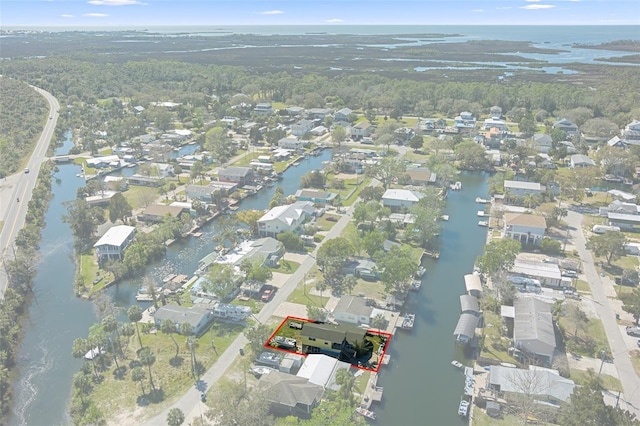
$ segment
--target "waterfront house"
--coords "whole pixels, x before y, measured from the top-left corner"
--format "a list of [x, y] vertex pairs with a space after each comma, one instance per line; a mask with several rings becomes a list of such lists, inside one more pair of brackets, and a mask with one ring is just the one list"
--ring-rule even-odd
[[201, 336], [209, 325], [213, 320], [213, 315], [211, 311], [200, 307], [186, 307], [172, 304], [160, 307], [153, 315], [155, 326], [159, 329], [163, 321], [169, 320], [175, 324], [179, 331], [184, 323], [189, 324], [192, 329], [192, 333], [196, 336]]
[[351, 127], [351, 137], [355, 140], [359, 140], [365, 137], [370, 137], [374, 130], [374, 128], [371, 123], [365, 121], [361, 121]]
[[257, 389], [262, 396], [271, 404], [270, 410], [273, 414], [281, 416], [294, 415], [303, 415], [308, 416], [315, 407], [319, 404], [324, 393], [324, 388], [316, 384], [310, 383], [308, 379], [277, 371], [272, 371], [268, 374], [263, 374], [260, 378], [257, 385]]
[[493, 118], [489, 118], [484, 120], [483, 126], [483, 130], [487, 131], [493, 128], [495, 128], [501, 133], [507, 133], [508, 131], [509, 130], [505, 120]]
[[316, 189], [306, 189], [300, 189], [294, 194], [295, 198], [299, 201], [309, 201], [315, 204], [322, 204], [324, 205], [331, 204], [337, 199], [339, 199], [339, 195], [335, 193], [328, 192]]
[[279, 233], [288, 231], [297, 232], [307, 219], [311, 217], [315, 212], [313, 205], [310, 201], [298, 201], [292, 204], [274, 207], [270, 210], [258, 220], [258, 227], [260, 236], [268, 236], [275, 237]]
[[127, 183], [130, 185], [144, 186], [149, 187], [158, 187], [164, 184], [165, 182], [164, 178], [157, 176], [146, 176], [138, 174], [135, 174], [127, 178]]
[[345, 121], [343, 122], [348, 122], [351, 115], [352, 113], [353, 115], [353, 110], [350, 109], [345, 107], [335, 112], [333, 117], [335, 122]]
[[571, 396], [575, 387], [575, 383], [570, 379], [562, 377], [557, 370], [549, 369], [531, 365], [526, 369], [515, 368], [498, 365], [493, 365], [489, 371], [488, 384], [488, 388], [496, 392], [508, 400], [526, 393], [526, 398], [532, 398], [537, 402], [548, 406], [550, 404], [557, 408], [563, 403], [569, 402]]
[[293, 138], [287, 137], [289, 138], [284, 138], [280, 139], [277, 143], [279, 148], [291, 150], [295, 150], [302, 149], [304, 144], [304, 141], [299, 140], [295, 138]]
[[331, 110], [326, 108], [312, 108], [307, 110], [307, 117], [312, 120], [318, 119], [323, 120], [328, 116], [331, 114]]
[[158, 223], [163, 222], [166, 216], [179, 217], [182, 213], [187, 212], [188, 214], [188, 210], [183, 207], [177, 206], [173, 206], [162, 204], [151, 204], [144, 210], [142, 214], [138, 216], [138, 220], [145, 222]]
[[417, 186], [434, 185], [436, 182], [437, 175], [426, 168], [419, 167], [412, 167], [406, 169], [405, 173], [408, 178], [407, 184]]
[[622, 132], [622, 137], [628, 144], [632, 144], [636, 145], [640, 144], [640, 120], [633, 120], [631, 123], [627, 124]]
[[479, 316], [469, 313], [462, 313], [459, 318], [458, 322], [454, 330], [453, 334], [457, 342], [464, 344], [468, 343], [474, 339], [475, 335], [475, 330], [478, 324], [479, 320]]
[[248, 243], [248, 251], [242, 255], [242, 257], [234, 264], [239, 265], [244, 261], [248, 259], [255, 260], [262, 259], [265, 265], [271, 267], [277, 267], [279, 261], [285, 253], [284, 245], [279, 241], [271, 237], [264, 237]]
[[121, 162], [120, 158], [116, 155], [110, 155], [106, 156], [85, 159], [87, 167], [94, 168], [119, 167]]
[[169, 177], [174, 175], [174, 167], [172, 164], [164, 163], [152, 163], [151, 162], [150, 167], [154, 174], [163, 178]]
[[558, 265], [554, 263], [547, 263], [539, 261], [525, 260], [519, 255], [514, 262], [513, 266], [511, 267], [510, 272], [514, 276], [522, 277], [537, 281], [541, 286], [558, 288], [563, 285], [563, 282], [560, 269]]
[[193, 199], [201, 201], [205, 203], [212, 203], [214, 199], [216, 192], [221, 190], [212, 186], [206, 185], [187, 185], [185, 190], [185, 194], [188, 199]]
[[94, 245], [95, 252], [98, 262], [100, 262], [117, 259], [118, 260], [122, 260], [125, 250], [133, 240], [135, 233], [135, 226], [118, 225], [110, 228]]
[[572, 137], [579, 133], [578, 126], [574, 123], [565, 118], [562, 118], [555, 122], [552, 127], [555, 129], [563, 131], [566, 133], [567, 137]]
[[305, 110], [303, 107], [292, 106], [285, 108], [285, 110], [287, 115], [292, 117], [299, 116], [303, 114], [304, 114]]
[[473, 116], [471, 112], [461, 112], [460, 115], [454, 118], [454, 127], [460, 131], [464, 130], [467, 131], [476, 127], [476, 120]]
[[541, 134], [539, 133], [534, 135], [532, 138], [533, 145], [535, 150], [540, 153], [544, 153], [545, 154], [549, 152], [553, 145], [553, 141], [551, 137], [547, 134]]
[[403, 189], [387, 189], [382, 197], [382, 202], [385, 207], [389, 207], [393, 211], [397, 211], [405, 209], [408, 209], [417, 203], [425, 196], [422, 193], [415, 191]]
[[349, 361], [355, 357], [356, 353], [355, 347], [357, 342], [362, 342], [366, 335], [366, 331], [352, 326], [344, 325], [337, 325], [326, 323], [305, 323], [300, 334], [301, 338], [302, 352], [307, 354], [320, 353], [325, 354], [343, 360]]
[[572, 168], [587, 167], [591, 167], [596, 166], [596, 163], [590, 158], [586, 155], [582, 154], [575, 154], [570, 156], [570, 167]]
[[250, 167], [242, 167], [234, 166], [218, 170], [218, 180], [222, 182], [231, 182], [239, 184], [241, 186], [245, 185], [249, 183], [253, 180], [254, 176], [253, 171]]
[[306, 356], [304, 362], [296, 375], [307, 380], [311, 383], [321, 386], [326, 389], [335, 390], [339, 390], [340, 385], [336, 383], [336, 376], [339, 370], [350, 370], [351, 364], [340, 361], [335, 358], [320, 354], [311, 354]]
[[303, 119], [291, 125], [291, 133], [297, 137], [301, 137], [310, 132], [313, 127], [313, 122], [307, 119]]
[[505, 193], [511, 195], [520, 197], [524, 197], [528, 195], [541, 195], [546, 189], [546, 187], [537, 182], [514, 181], [510, 180], [504, 180], [504, 187]]
[[88, 205], [92, 207], [95, 206], [107, 206], [114, 195], [118, 193], [117, 191], [104, 190], [97, 193], [97, 194], [85, 197], [85, 200]]
[[513, 338], [512, 345], [515, 349], [514, 358], [519, 359], [518, 352], [520, 352], [523, 358], [534, 357], [543, 362], [549, 365], [552, 363], [556, 347], [556, 341], [550, 304], [533, 297], [518, 297], [514, 303], [514, 317]]
[[544, 217], [539, 215], [535, 215], [523, 213], [512, 213], [508, 212], [504, 214], [503, 237], [515, 239], [524, 244], [534, 244], [539, 245], [544, 237], [547, 225]]
[[367, 304], [366, 298], [349, 295], [345, 295], [340, 298], [333, 311], [333, 315], [335, 320], [340, 323], [347, 323], [359, 325], [362, 324], [370, 324], [373, 308]]

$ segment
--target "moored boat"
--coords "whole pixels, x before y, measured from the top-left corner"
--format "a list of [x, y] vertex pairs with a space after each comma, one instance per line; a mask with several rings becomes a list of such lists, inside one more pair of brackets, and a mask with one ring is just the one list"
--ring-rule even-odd
[[426, 272], [426, 268], [421, 265], [420, 265], [415, 273], [415, 275], [417, 278], [421, 278], [425, 273]]
[[451, 363], [454, 367], [458, 368], [462, 368], [463, 366], [464, 365], [460, 362], [456, 360], [452, 360], [454, 361], [451, 361]]
[[410, 291], [412, 291], [416, 292], [420, 290], [421, 286], [421, 281], [417, 279], [414, 279], [411, 284], [409, 288]]
[[376, 419], [376, 413], [372, 411], [365, 408], [365, 407], [360, 406], [356, 408], [356, 412], [361, 415], [367, 418], [374, 420]]
[[489, 226], [489, 222], [487, 221], [479, 221], [478, 224], [480, 226], [487, 227]]
[[466, 417], [468, 416], [469, 408], [470, 404], [469, 401], [463, 399], [460, 402], [458, 410], [458, 415], [462, 417]]

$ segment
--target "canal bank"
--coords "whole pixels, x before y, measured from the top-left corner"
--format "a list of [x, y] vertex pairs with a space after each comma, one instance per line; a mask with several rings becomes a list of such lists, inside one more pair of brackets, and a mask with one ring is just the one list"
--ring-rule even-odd
[[384, 425], [416, 425], [420, 424], [449, 425], [467, 424], [456, 414], [464, 386], [464, 377], [459, 370], [450, 364], [453, 359], [463, 360], [462, 349], [456, 346], [453, 334], [460, 312], [459, 296], [465, 292], [464, 275], [472, 272], [476, 257], [481, 254], [485, 244], [487, 228], [478, 226], [476, 197], [487, 198], [487, 175], [482, 173], [462, 173], [459, 178], [462, 183], [462, 191], [450, 191], [444, 214], [449, 216], [449, 221], [443, 222], [440, 240], [440, 258], [436, 260], [429, 259], [421, 290], [411, 298], [407, 310], [417, 314], [412, 334], [396, 333], [388, 353], [391, 357], [390, 365], [380, 370], [379, 383], [384, 389], [384, 397], [381, 405], [372, 407], [377, 413], [378, 423]]

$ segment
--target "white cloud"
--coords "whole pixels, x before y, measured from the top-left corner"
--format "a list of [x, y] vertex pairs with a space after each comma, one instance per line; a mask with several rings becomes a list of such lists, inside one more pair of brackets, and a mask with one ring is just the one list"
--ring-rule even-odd
[[259, 13], [262, 15], [276, 15], [283, 14], [284, 12], [280, 10], [269, 10], [267, 11], [263, 11]]
[[60, 17], [65, 18], [74, 18], [75, 16], [71, 14], [61, 14]]
[[527, 2], [539, 2], [542, 0], [524, 0]]
[[146, 4], [136, 0], [91, 0], [86, 3], [93, 5], [106, 6], [118, 6], [133, 5], [137, 5]]
[[479, 13], [485, 12], [484, 11], [484, 9], [475, 9], [473, 10], [472, 11], [472, 12]]
[[497, 10], [508, 10], [513, 8], [511, 6], [507, 6], [505, 7], [496, 7]]
[[344, 22], [343, 19], [338, 18], [335, 18], [331, 19], [325, 20], [325, 23], [340, 23]]
[[94, 18], [100, 18], [107, 17], [110, 15], [103, 13], [87, 13], [82, 16]]
[[543, 4], [533, 4], [529, 5], [520, 7], [521, 9], [532, 10], [537, 10], [548, 9], [556, 7], [555, 5]]

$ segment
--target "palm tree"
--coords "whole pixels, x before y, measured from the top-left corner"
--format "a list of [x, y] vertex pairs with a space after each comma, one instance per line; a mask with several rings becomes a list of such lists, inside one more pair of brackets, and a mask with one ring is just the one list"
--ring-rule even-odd
[[193, 335], [189, 335], [187, 338], [186, 344], [190, 351], [191, 359], [192, 374], [195, 376], [199, 373], [198, 372], [196, 354], [196, 350], [199, 346], [198, 340]]
[[173, 336], [174, 335], [172, 334], [177, 332], [176, 326], [174, 322], [168, 319], [165, 319], [161, 324], [161, 331], [166, 334], [168, 334], [174, 343], [176, 347], [176, 353], [175, 358], [177, 358], [179, 354], [179, 346], [177, 342]]
[[185, 418], [184, 413], [178, 408], [172, 408], [169, 412], [167, 416], [167, 424], [170, 426], [179, 426], [184, 423]]
[[91, 390], [91, 384], [88, 375], [84, 374], [84, 372], [77, 372], [73, 378], [73, 383], [74, 387], [77, 391], [80, 396], [81, 401], [84, 405], [85, 401], [84, 396], [88, 394]]
[[128, 318], [130, 321], [135, 323], [136, 330], [141, 350], [143, 347], [143, 343], [142, 345], [141, 337], [139, 332], [138, 323], [142, 318], [142, 310], [139, 306], [135, 305], [134, 305], [129, 308], [129, 309], [127, 313], [128, 314]]
[[145, 392], [143, 382], [146, 377], [146, 373], [144, 371], [141, 367], [135, 367], [135, 368], [131, 370], [131, 377], [134, 382], [140, 382], [142, 392], [143, 396]]
[[141, 364], [147, 366], [149, 374], [150, 385], [153, 390], [155, 390], [155, 386], [153, 380], [151, 366], [155, 363], [156, 359], [155, 355], [150, 348], [143, 348], [139, 354], [139, 359]]
[[117, 348], [113, 345], [111, 337], [109, 337], [109, 342], [111, 343], [114, 361], [118, 370], [119, 370], [119, 366], [117, 361], [117, 357], [118, 351], [122, 352], [120, 345], [120, 337], [118, 329], [118, 323], [114, 315], [108, 315], [102, 319], [101, 323], [103, 328], [106, 333], [112, 334], [115, 332], [116, 336]]

